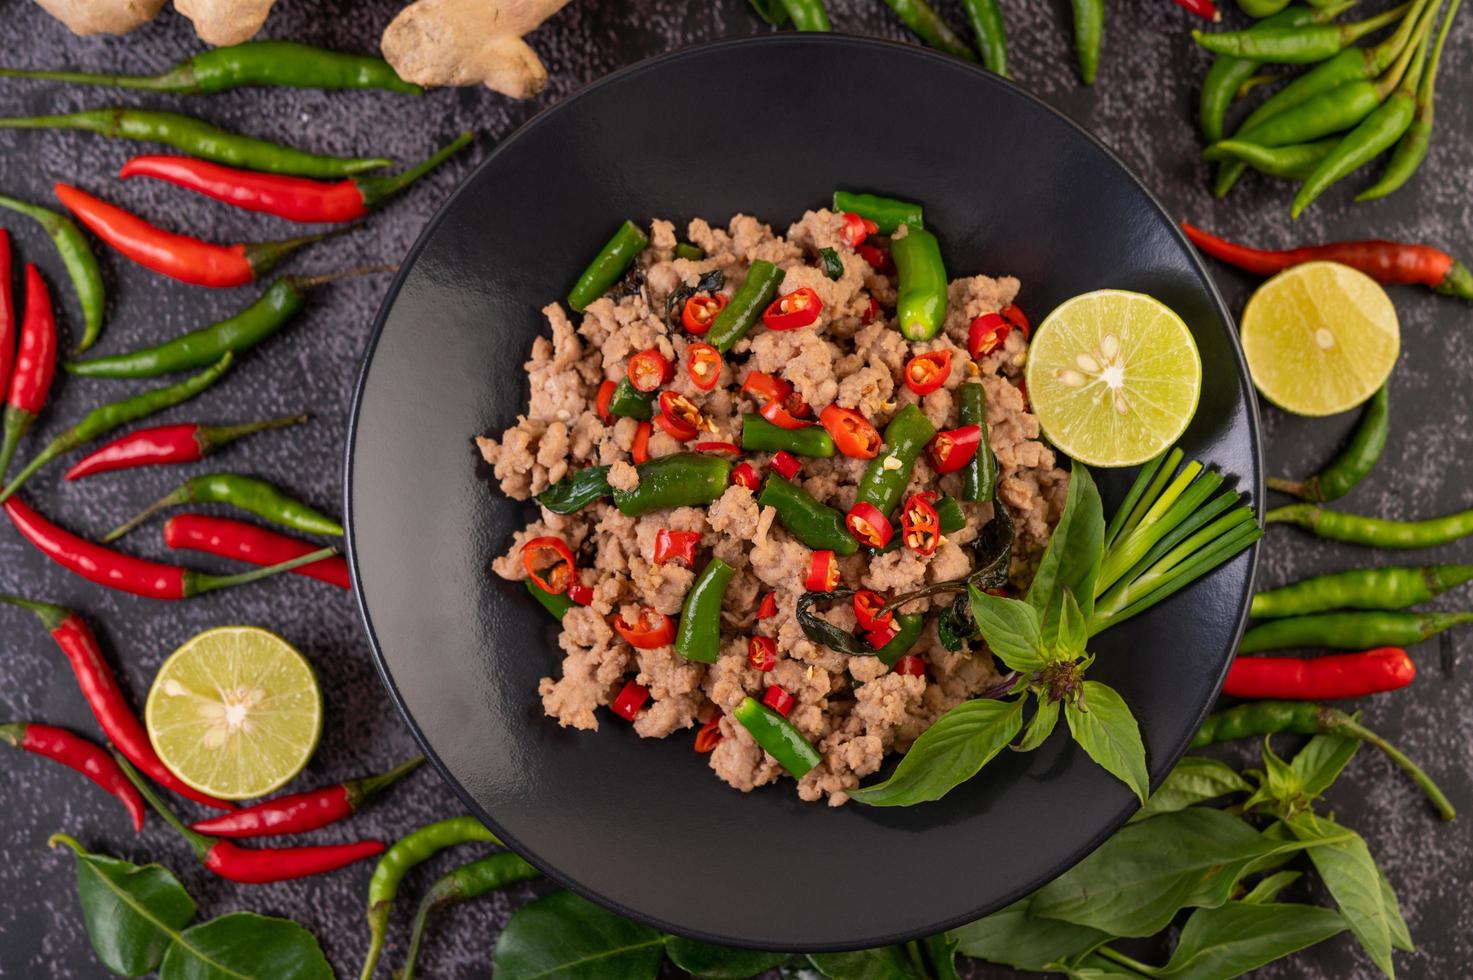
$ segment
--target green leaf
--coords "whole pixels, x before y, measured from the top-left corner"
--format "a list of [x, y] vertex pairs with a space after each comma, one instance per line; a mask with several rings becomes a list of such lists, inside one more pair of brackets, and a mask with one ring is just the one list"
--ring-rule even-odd
[[1251, 890], [1242, 897], [1241, 901], [1250, 904], [1264, 904], [1272, 901], [1286, 888], [1302, 877], [1302, 872], [1289, 870], [1277, 872], [1265, 877], [1255, 884]]
[[1060, 713], [1060, 702], [1040, 700], [1020, 742], [1013, 748], [1022, 752], [1033, 751], [1043, 744], [1055, 728]]
[[186, 929], [166, 952], [159, 974], [161, 980], [333, 980], [334, 973], [313, 934], [296, 922], [245, 912], [235, 912]]
[[1024, 970], [1043, 970], [1048, 964], [1069, 959], [1093, 949], [1111, 938], [1109, 933], [1056, 919], [1037, 917], [1029, 914], [1029, 899], [1025, 898], [990, 915], [948, 933], [956, 942], [958, 951], [964, 955]]
[[113, 973], [131, 977], [146, 974], [157, 968], [178, 931], [193, 919], [197, 906], [171, 871], [157, 864], [139, 866], [110, 856], [88, 853], [75, 839], [59, 833], [52, 838], [51, 845], [64, 844], [76, 855], [76, 886], [86, 925], [98, 960]]
[[1410, 952], [1415, 951], [1415, 945], [1410, 934], [1409, 928], [1402, 914], [1396, 894], [1384, 872], [1378, 865], [1377, 869], [1383, 894], [1383, 901], [1390, 914], [1389, 923], [1393, 947], [1399, 950]]
[[1085, 655], [1088, 638], [1088, 628], [1077, 601], [1071, 590], [1065, 589], [1061, 591], [1057, 647], [1051, 651], [1054, 655], [1053, 659], [1078, 660]]
[[973, 587], [970, 591], [972, 612], [983, 637], [992, 653], [1010, 669], [1025, 672], [1040, 670], [1048, 664], [1048, 657], [1042, 642], [1039, 617], [1034, 608], [1024, 601], [987, 594]]
[[1383, 890], [1382, 877], [1365, 841], [1359, 836], [1325, 818], [1304, 812], [1284, 821], [1299, 840], [1324, 842], [1329, 838], [1341, 838], [1311, 849], [1309, 853], [1315, 868], [1348, 925], [1372, 961], [1388, 977], [1395, 977], [1392, 959], [1392, 920], [1401, 914], [1387, 907], [1389, 889]]
[[1135, 822], [1165, 813], [1173, 812], [1226, 795], [1251, 791], [1251, 786], [1231, 767], [1214, 759], [1198, 756], [1184, 756], [1143, 806], [1130, 820]]
[[889, 946], [878, 948], [839, 953], [808, 953], [808, 959], [821, 974], [830, 980], [926, 980], [923, 974], [917, 973], [903, 946]]
[[1127, 784], [1144, 805], [1149, 791], [1149, 776], [1146, 765], [1146, 757], [1137, 722], [1129, 708], [1116, 691], [1101, 682], [1085, 680], [1083, 684], [1083, 707], [1072, 701], [1065, 704], [1064, 714], [1073, 738], [1097, 764]]
[[848, 791], [851, 798], [863, 803], [876, 806], [906, 806], [939, 798], [974, 775], [1019, 733], [1024, 701], [1018, 698], [1010, 701], [983, 699], [966, 701], [950, 709], [919, 737], [905, 755], [890, 778], [877, 784]]
[[1192, 980], [1230, 980], [1338, 934], [1346, 928], [1344, 920], [1332, 910], [1301, 904], [1256, 904], [1230, 902], [1218, 908], [1196, 910], [1187, 920], [1170, 959], [1155, 977], [1188, 977]]
[[1072, 466], [1065, 508], [1044, 553], [1026, 598], [1040, 617], [1045, 647], [1053, 647], [1058, 630], [1057, 611], [1060, 591], [1067, 589], [1074, 593], [1084, 619], [1088, 621], [1093, 615], [1096, 582], [1102, 561], [1105, 525], [1099, 493], [1087, 468], [1076, 461]]
[[1362, 745], [1359, 739], [1335, 735], [1320, 734], [1311, 738], [1291, 762], [1291, 767], [1299, 782], [1303, 796], [1310, 800], [1317, 798], [1329, 788]]
[[665, 937], [656, 931], [595, 906], [570, 891], [557, 891], [524, 906], [514, 913], [497, 940], [493, 955], [493, 969], [496, 980], [540, 980], [545, 977], [560, 980], [651, 980], [658, 974], [664, 953]]
[[666, 937], [665, 952], [677, 967], [704, 980], [743, 980], [773, 969], [789, 959], [789, 954], [740, 949], [711, 945], [682, 937], [671, 935]]
[[926, 938], [922, 943], [936, 980], [961, 980], [956, 968], [957, 942], [951, 933], [937, 933]]

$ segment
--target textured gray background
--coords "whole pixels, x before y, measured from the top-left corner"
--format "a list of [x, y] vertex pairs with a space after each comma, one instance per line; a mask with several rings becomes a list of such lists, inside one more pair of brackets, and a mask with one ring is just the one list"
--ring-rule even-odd
[[[1004, 0], [1017, 79], [1105, 139], [1175, 214], [1265, 245], [1373, 235], [1427, 241], [1473, 257], [1473, 208], [1467, 195], [1473, 135], [1468, 79], [1473, 71], [1473, 30], [1460, 23], [1444, 58], [1436, 143], [1419, 179], [1386, 202], [1353, 206], [1338, 188], [1291, 228], [1286, 187], [1250, 177], [1226, 204], [1210, 198], [1192, 118], [1206, 58], [1185, 36], [1194, 21], [1166, 0], [1112, 3], [1100, 79], [1092, 91], [1074, 82], [1066, 3]], [[193, 101], [9, 81], [0, 83], [0, 115], [66, 111], [116, 102], [191, 110], [225, 126], [323, 151], [419, 158], [463, 128], [475, 128], [482, 143], [357, 232], [300, 255], [291, 271], [320, 272], [400, 258], [449, 189], [484, 149], [530, 116], [613, 69], [688, 43], [764, 30], [740, 0], [688, 6], [673, 0], [629, 5], [577, 0], [532, 37], [553, 78], [537, 100], [518, 104], [482, 90], [437, 92], [420, 101], [390, 95], [249, 90]], [[98, 849], [139, 860], [162, 859], [179, 873], [207, 916], [241, 908], [295, 917], [314, 929], [340, 973], [354, 976], [365, 937], [361, 909], [368, 864], [314, 881], [247, 889], [213, 879], [155, 819], [140, 840], [129, 832], [114, 803], [46, 762], [14, 756], [0, 770], [0, 894], [0, 974], [19, 977], [98, 976], [72, 892], [70, 859], [44, 848], [51, 833], [66, 830]], [[85, 611], [138, 703], [161, 660], [182, 641], [208, 626], [251, 622], [279, 631], [308, 655], [321, 674], [328, 708], [322, 746], [300, 785], [316, 785], [384, 768], [414, 752], [412, 738], [383, 695], [348, 594], [294, 577], [172, 607], [108, 593], [65, 575], [6, 530], [0, 530], [0, 589], [60, 601]], [[224, 384], [168, 419], [232, 422], [305, 409], [311, 426], [258, 438], [217, 458], [220, 467], [259, 474], [332, 511], [339, 506], [348, 399], [385, 278], [329, 285], [295, 327], [243, 361]], [[1426, 516], [1472, 504], [1468, 379], [1473, 372], [1469, 306], [1413, 287], [1393, 292], [1403, 331], [1403, 358], [1393, 381], [1393, 439], [1377, 472], [1345, 505], [1391, 517]], [[1421, 951], [1397, 959], [1406, 978], [1466, 977], [1473, 946], [1466, 882], [1473, 873], [1473, 841], [1464, 822], [1443, 826], [1393, 768], [1373, 753], [1362, 753], [1330, 798], [1341, 819], [1364, 833], [1396, 886]], [[120, 162], [140, 148], [83, 135], [0, 132], [0, 192], [46, 202], [50, 181], [68, 179], [176, 228], [219, 240], [285, 237], [290, 225], [225, 208], [157, 183], [112, 181]], [[1473, 809], [1473, 690], [1465, 632], [1424, 644], [1414, 652], [1422, 674], [1412, 689], [1363, 703], [1365, 719], [1424, 763], [1463, 810]], [[75, 39], [29, 2], [0, 3], [0, 49], [6, 64], [152, 72], [198, 49], [187, 22], [169, 12], [129, 38]], [[253, 287], [218, 295], [151, 276], [111, 254], [102, 255], [111, 300], [102, 351], [125, 351], [218, 319], [255, 298]], [[28, 614], [0, 610], [0, 715], [96, 731], [62, 658]], [[55, 466], [32, 483], [28, 498], [68, 527], [95, 536], [181, 479], [179, 470], [151, 469], [60, 487]], [[425, 977], [485, 976], [498, 924], [536, 889], [525, 886], [441, 915], [424, 959]], [[284, 0], [266, 26], [266, 35], [369, 51], [396, 4]], [[433, 773], [421, 772], [347, 826], [321, 832], [320, 840], [396, 835], [460, 809]], [[1269, 408], [1264, 414], [1270, 472], [1305, 473], [1329, 457], [1355, 419], [1295, 420]], [[1264, 548], [1262, 583], [1274, 585], [1307, 573], [1394, 560], [1275, 529]], [[1323, 978], [1372, 977], [1369, 964], [1342, 937], [1263, 975]], [[61, 379], [40, 435], [54, 434], [92, 405], [132, 389], [122, 382]], [[60, 266], [34, 225], [2, 214], [21, 258], [38, 263], [59, 293], [64, 328], [74, 340], [77, 315]], [[878, 0], [829, 0], [836, 29], [910, 40]], [[463, 849], [413, 874], [405, 887], [406, 905], [434, 878], [467, 857]], [[1247, 276], [1211, 265], [1231, 308], [1239, 310], [1253, 286]], [[128, 543], [149, 556], [163, 554], [157, 522]], [[397, 965], [408, 923], [395, 917], [387, 965]], [[1467, 560], [1466, 544], [1414, 559]], [[1454, 609], [1469, 600], [1454, 594], [1438, 605]], [[961, 26], [959, 3], [940, 5]], [[1008, 133], [997, 133], [997, 152], [1007, 153]]]

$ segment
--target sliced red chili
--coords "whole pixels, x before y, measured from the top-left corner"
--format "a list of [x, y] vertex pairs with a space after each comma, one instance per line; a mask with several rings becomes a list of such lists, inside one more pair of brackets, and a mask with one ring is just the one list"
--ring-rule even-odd
[[853, 608], [860, 628], [866, 631], [893, 629], [894, 611], [887, 611], [882, 615], [876, 616], [886, 603], [885, 598], [877, 592], [870, 590], [860, 590], [853, 598]]
[[648, 607], [641, 606], [636, 622], [632, 624], [626, 622], [620, 613], [613, 618], [613, 627], [627, 643], [639, 649], [653, 649], [668, 645], [673, 642], [675, 629], [672, 619], [667, 615], [661, 614]]
[[1010, 303], [1002, 308], [1001, 314], [1014, 328], [1019, 330], [1025, 340], [1031, 336], [1031, 325], [1028, 318], [1021, 309], [1014, 304]]
[[772, 685], [767, 688], [762, 699], [762, 703], [784, 717], [788, 716], [795, 705], [795, 698], [780, 686]]
[[1026, 381], [1020, 378], [1015, 384], [1023, 400], [1025, 412], [1030, 408], [1028, 391]]
[[728, 296], [720, 294], [697, 293], [686, 300], [681, 315], [682, 323], [686, 330], [694, 334], [705, 334], [710, 328], [712, 321], [728, 303]]
[[686, 372], [693, 385], [704, 391], [712, 390], [719, 381], [723, 362], [720, 352], [712, 345], [700, 342], [689, 344], [686, 354]]
[[981, 429], [979, 425], [967, 425], [955, 429], [939, 431], [933, 438], [927, 448], [933, 467], [939, 475], [957, 471], [969, 463], [976, 455], [980, 447]]
[[734, 485], [742, 486], [755, 493], [760, 489], [760, 479], [755, 469], [750, 462], [745, 461], [732, 468], [730, 475], [730, 482]]
[[777, 609], [776, 596], [774, 592], [767, 592], [759, 604], [756, 614], [756, 619], [760, 621], [776, 615]]
[[698, 731], [695, 738], [694, 748], [697, 753], [704, 754], [711, 753], [723, 738], [720, 728], [720, 716], [717, 716], [704, 724]]
[[689, 531], [672, 531], [662, 527], [657, 531], [654, 548], [653, 558], [655, 565], [662, 565], [672, 561], [683, 563], [687, 567], [691, 567], [694, 561], [695, 551], [701, 536], [699, 532]]
[[627, 375], [631, 383], [637, 390], [647, 393], [653, 392], [669, 381], [672, 373], [672, 364], [658, 350], [651, 348], [637, 353], [630, 358], [627, 367]]
[[893, 535], [893, 529], [890, 522], [880, 510], [872, 504], [862, 501], [855, 504], [846, 515], [846, 525], [851, 534], [860, 544], [877, 549], [884, 548]]
[[812, 408], [798, 393], [792, 392], [783, 401], [783, 406], [786, 411], [795, 418], [805, 420], [810, 419], [812, 415]]
[[567, 591], [573, 579], [574, 559], [571, 550], [561, 538], [553, 536], [544, 536], [530, 539], [522, 545], [522, 557], [526, 573], [538, 587], [549, 593], [560, 594]]
[[834, 551], [825, 549], [813, 552], [808, 573], [804, 583], [806, 589], [812, 591], [832, 591], [839, 583], [839, 571], [837, 559]]
[[658, 400], [660, 411], [654, 420], [663, 430], [677, 440], [686, 441], [695, 437], [706, 422], [698, 406], [685, 396], [670, 390], [663, 391]]
[[923, 556], [933, 555], [940, 541], [940, 524], [938, 515], [931, 502], [935, 495], [929, 492], [915, 493], [904, 504], [902, 510], [902, 531], [904, 544], [916, 553]]
[[591, 605], [594, 595], [593, 588], [580, 582], [575, 582], [569, 585], [567, 593], [569, 599], [578, 605], [587, 606]]
[[798, 474], [801, 468], [801, 462], [788, 451], [782, 450], [773, 456], [770, 464], [772, 468], [786, 479], [791, 480]]
[[638, 713], [644, 706], [649, 699], [650, 694], [647, 688], [633, 681], [628, 681], [610, 704], [611, 711], [632, 722]]
[[843, 223], [840, 233], [843, 241], [851, 247], [855, 247], [863, 243], [870, 232], [866, 227], [865, 220], [853, 212], [845, 212], [841, 215]]
[[783, 402], [793, 393], [792, 385], [777, 376], [754, 370], [749, 372], [743, 381], [741, 388], [742, 393], [752, 396], [755, 401], [762, 402], [774, 401]]
[[1001, 347], [1013, 327], [1001, 314], [995, 312], [988, 312], [980, 315], [971, 322], [968, 332], [968, 352], [975, 361]]
[[806, 327], [816, 322], [823, 307], [821, 299], [811, 287], [802, 287], [775, 299], [764, 311], [762, 317], [764, 324], [771, 330], [788, 330]]
[[840, 452], [852, 458], [871, 459], [877, 455], [883, 444], [882, 437], [876, 428], [857, 411], [831, 404], [820, 413], [819, 421], [834, 441]]
[[895, 673], [911, 676], [926, 677], [926, 663], [920, 656], [906, 654], [897, 661], [893, 669]]
[[651, 422], [638, 422], [631, 448], [631, 457], [634, 464], [640, 465], [650, 460], [648, 445], [652, 430]]
[[867, 325], [875, 321], [881, 315], [881, 307], [877, 300], [873, 297], [869, 297], [866, 308], [861, 317], [861, 323]]
[[895, 271], [892, 255], [888, 249], [883, 249], [868, 243], [857, 245], [855, 251], [873, 268], [880, 272], [891, 273]]
[[791, 413], [782, 403], [775, 401], [769, 401], [763, 405], [760, 411], [761, 416], [772, 424], [784, 429], [792, 430], [802, 428], [809, 424]]
[[615, 382], [606, 380], [601, 383], [597, 393], [595, 406], [598, 417], [607, 425], [613, 424], [613, 416], [609, 409], [612, 396], [617, 386]]
[[704, 441], [695, 443], [693, 448], [698, 452], [709, 453], [720, 453], [736, 455], [740, 453], [740, 448], [734, 443], [718, 441]]
[[771, 637], [761, 635], [749, 637], [748, 648], [748, 657], [749, 665], [762, 672], [769, 672], [774, 669], [777, 659], [777, 650], [775, 642]]
[[935, 391], [943, 385], [949, 376], [951, 369], [951, 352], [948, 348], [912, 357], [907, 363], [904, 372], [904, 377], [907, 388], [917, 395], [925, 395]]
[[892, 619], [879, 625], [865, 633], [865, 641], [873, 650], [879, 650], [889, 643], [899, 631]]

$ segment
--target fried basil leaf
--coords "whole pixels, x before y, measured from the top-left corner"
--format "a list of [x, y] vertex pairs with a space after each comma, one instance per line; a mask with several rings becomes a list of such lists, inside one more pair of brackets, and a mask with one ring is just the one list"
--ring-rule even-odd
[[610, 494], [612, 490], [607, 478], [609, 466], [598, 466], [580, 469], [554, 484], [540, 494], [536, 498], [541, 505], [554, 513], [565, 515], [574, 513], [603, 496]]
[[994, 516], [982, 529], [973, 545], [974, 557], [974, 569], [966, 578], [967, 584], [982, 591], [1000, 588], [1007, 584], [1014, 536], [1013, 522], [1006, 506], [999, 502], [994, 504]]
[[714, 269], [701, 276], [695, 286], [682, 285], [671, 292], [666, 303], [666, 321], [670, 328], [675, 329], [679, 328], [683, 309], [687, 300], [700, 293], [714, 294], [723, 288], [725, 280], [724, 273], [719, 269]]
[[805, 591], [796, 604], [796, 619], [808, 640], [842, 653], [864, 655], [872, 655], [876, 652], [861, 638], [829, 622], [813, 610], [815, 604], [851, 599], [858, 590], [850, 589], [841, 589], [829, 592]]
[[843, 276], [844, 268], [836, 250], [832, 248], [824, 248], [819, 251], [820, 259], [820, 264], [826, 276], [835, 282]]
[[937, 623], [938, 638], [945, 649], [955, 652], [968, 649], [970, 643], [980, 637], [980, 632], [971, 612], [970, 597], [964, 592], [957, 595], [953, 602], [940, 613]]

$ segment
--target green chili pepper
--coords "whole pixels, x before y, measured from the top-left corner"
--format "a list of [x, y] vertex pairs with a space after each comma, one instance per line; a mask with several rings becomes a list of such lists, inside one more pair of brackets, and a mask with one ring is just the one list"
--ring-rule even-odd
[[871, 654], [892, 668], [900, 658], [909, 652], [920, 638], [924, 625], [924, 617], [919, 614], [903, 614], [898, 613], [895, 617], [896, 634], [883, 646]]
[[715, 501], [725, 492], [729, 481], [731, 461], [720, 456], [689, 453], [679, 453], [638, 464], [639, 485], [631, 490], [613, 489], [612, 495], [616, 508], [627, 516], [639, 516], [655, 510], [705, 506]]
[[628, 378], [624, 377], [619, 380], [611, 396], [608, 408], [611, 415], [631, 418], [641, 421], [649, 421], [653, 416], [653, 403], [654, 393], [639, 392]]
[[1302, 527], [1323, 538], [1372, 547], [1409, 549], [1434, 547], [1449, 543], [1473, 533], [1473, 508], [1441, 517], [1415, 522], [1399, 521], [1333, 511], [1312, 504], [1291, 504], [1272, 509], [1264, 517], [1265, 524], [1288, 523]]
[[425, 893], [415, 917], [404, 967], [394, 976], [399, 980], [413, 980], [417, 958], [428, 919], [431, 913], [449, 904], [469, 901], [510, 884], [538, 877], [537, 869], [515, 854], [507, 852], [494, 854], [462, 866], [436, 881]]
[[[1367, 81], [1347, 82], [1335, 89], [1317, 95], [1236, 135], [1235, 140], [1271, 147], [1305, 143], [1353, 128], [1381, 104], [1381, 96], [1375, 84]], [[1203, 151], [1204, 158], [1210, 160], [1228, 160], [1232, 155], [1214, 146]]]
[[713, 557], [693, 583], [684, 601], [674, 643], [674, 650], [687, 660], [714, 664], [720, 652], [720, 629], [721, 609], [726, 589], [734, 573], [734, 569], [719, 558]]
[[820, 756], [797, 729], [783, 717], [750, 697], [746, 697], [733, 711], [733, 716], [749, 732], [760, 747], [775, 759], [794, 779], [800, 779], [820, 763]]
[[789, 15], [781, 0], [748, 0], [750, 6], [765, 23], [775, 27], [784, 27], [789, 21]]
[[346, 177], [391, 166], [393, 161], [386, 158], [344, 158], [320, 155], [230, 132], [182, 114], [117, 107], [110, 107], [67, 114], [0, 118], [0, 128], [69, 129], [89, 131], [103, 137], [162, 143], [189, 155], [233, 166], [262, 171], [325, 179]]
[[956, 533], [967, 526], [967, 518], [959, 502], [951, 496], [942, 496], [934, 503], [934, 508], [937, 513], [941, 532], [945, 534]]
[[1278, 147], [1267, 147], [1235, 140], [1222, 140], [1213, 147], [1230, 157], [1223, 165], [1227, 167], [1245, 164], [1262, 173], [1277, 177], [1302, 180], [1310, 175], [1318, 165], [1340, 142], [1340, 137], [1336, 136], [1312, 142]]
[[794, 28], [799, 31], [810, 32], [829, 32], [831, 28], [828, 16], [821, 0], [780, 0]]
[[923, 209], [920, 204], [877, 195], [836, 190], [832, 198], [833, 210], [839, 213], [853, 213], [874, 222], [882, 234], [893, 234], [902, 224], [915, 228], [924, 228]]
[[83, 233], [71, 219], [57, 212], [7, 196], [0, 196], [0, 206], [25, 215], [38, 222], [51, 239], [67, 270], [82, 311], [84, 327], [83, 336], [72, 351], [79, 354], [91, 347], [99, 337], [103, 324], [105, 305], [105, 290], [97, 260]]
[[1004, 20], [997, 0], [964, 0], [964, 9], [974, 32], [984, 65], [990, 70], [1004, 77], [1010, 77], [1007, 65], [1007, 51]]
[[976, 62], [977, 56], [963, 40], [951, 29], [940, 15], [924, 0], [885, 0], [886, 3], [905, 25], [928, 45], [957, 57]]
[[[859, 483], [855, 503], [866, 502], [871, 504], [887, 517], [893, 512], [910, 481], [915, 460], [935, 434], [935, 427], [916, 405], [910, 404], [902, 408], [891, 420], [884, 432], [884, 448], [879, 455], [869, 461]], [[886, 466], [886, 460], [894, 459], [899, 465]]]
[[723, 354], [728, 352], [752, 327], [775, 298], [784, 273], [771, 262], [759, 259], [752, 262], [742, 285], [728, 303], [712, 321], [706, 340]]
[[595, 500], [612, 493], [612, 488], [608, 482], [608, 466], [583, 467], [573, 472], [537, 495], [538, 503], [553, 513], [565, 515], [575, 513]]
[[982, 434], [977, 453], [962, 471], [962, 500], [978, 502], [993, 500], [998, 473], [996, 457], [990, 446], [990, 430], [987, 419], [985, 388], [978, 382], [966, 382], [957, 387], [960, 425], [979, 425]]
[[1272, 489], [1315, 502], [1333, 501], [1345, 495], [1373, 469], [1383, 452], [1389, 434], [1389, 387], [1383, 384], [1368, 402], [1356, 430], [1343, 450], [1322, 472], [1303, 481], [1268, 478], [1267, 485]]
[[858, 549], [857, 543], [846, 527], [844, 515], [836, 509], [818, 501], [805, 490], [774, 472], [767, 475], [758, 498], [760, 507], [773, 507], [776, 512], [776, 519], [796, 538], [805, 545], [816, 550], [832, 550], [839, 556], [853, 555]]
[[1249, 629], [1240, 644], [1240, 654], [1292, 647], [1321, 646], [1352, 650], [1386, 646], [1404, 647], [1419, 642], [1457, 625], [1473, 621], [1473, 613], [1413, 613], [1393, 611], [1357, 611], [1315, 614], [1277, 619]]
[[104, 544], [115, 541], [166, 508], [191, 503], [215, 503], [233, 506], [280, 526], [305, 533], [340, 537], [345, 533], [340, 523], [287, 495], [269, 483], [258, 478], [226, 473], [215, 473], [193, 477], [103, 537]]
[[925, 229], [911, 228], [906, 235], [892, 239], [890, 250], [896, 266], [898, 284], [896, 317], [901, 332], [910, 341], [917, 342], [932, 339], [938, 334], [944, 322], [947, 309], [947, 275], [937, 239]]
[[1407, 3], [1362, 21], [1342, 25], [1326, 24], [1312, 24], [1263, 30], [1210, 33], [1195, 29], [1190, 33], [1199, 45], [1217, 54], [1273, 63], [1304, 64], [1324, 61], [1350, 46], [1361, 37], [1379, 30], [1399, 20], [1412, 8], [1413, 4]]
[[798, 455], [817, 458], [828, 458], [835, 454], [835, 446], [831, 436], [821, 426], [809, 425], [796, 429], [787, 429], [773, 424], [758, 414], [748, 413], [743, 416], [741, 443], [743, 449], [755, 451], [776, 452], [785, 450]]
[[1075, 49], [1082, 80], [1087, 85], [1092, 85], [1096, 77], [1103, 40], [1104, 0], [1071, 0]]
[[1411, 760], [1383, 738], [1358, 723], [1355, 718], [1335, 708], [1304, 702], [1260, 701], [1247, 703], [1214, 713], [1206, 721], [1193, 739], [1192, 748], [1200, 748], [1226, 741], [1248, 738], [1258, 738], [1281, 733], [1337, 735], [1361, 740], [1376, 747], [1412, 778], [1424, 792], [1445, 820], [1452, 820], [1457, 812], [1438, 786]]
[[1449, 589], [1473, 579], [1473, 564], [1445, 564], [1419, 567], [1393, 567], [1350, 570], [1318, 576], [1254, 595], [1249, 614], [1256, 618], [1274, 618], [1303, 615], [1344, 608], [1389, 610], [1406, 608], [1429, 600]]
[[833, 281], [841, 279], [844, 273], [844, 266], [835, 249], [830, 247], [826, 247], [819, 250], [820, 263], [826, 276]]
[[567, 297], [569, 307], [579, 313], [609, 290], [620, 278], [635, 259], [649, 244], [648, 236], [633, 222], [626, 220], [582, 273]]
[[675, 245], [674, 254], [675, 258], [693, 261], [698, 261], [705, 258], [705, 251], [698, 246], [684, 242], [680, 242]]
[[566, 594], [555, 594], [548, 592], [537, 585], [529, 578], [523, 580], [528, 592], [551, 614], [561, 622], [567, 612], [575, 605]]
[[1258, 19], [1269, 18], [1279, 13], [1287, 6], [1288, 0], [1237, 0], [1237, 4], [1240, 10], [1249, 16]]
[[234, 356], [228, 353], [210, 368], [177, 384], [145, 392], [92, 410], [78, 423], [55, 438], [25, 466], [0, 494], [0, 503], [9, 498], [42, 466], [61, 455], [135, 421], [150, 416], [191, 399], [213, 385], [229, 368]]
[[389, 917], [402, 879], [412, 869], [447, 848], [465, 843], [476, 842], [502, 843], [486, 827], [473, 817], [459, 816], [424, 826], [403, 837], [381, 855], [372, 875], [368, 889], [367, 916], [370, 932], [370, 942], [360, 980], [370, 980], [381, 954], [387, 930]]

